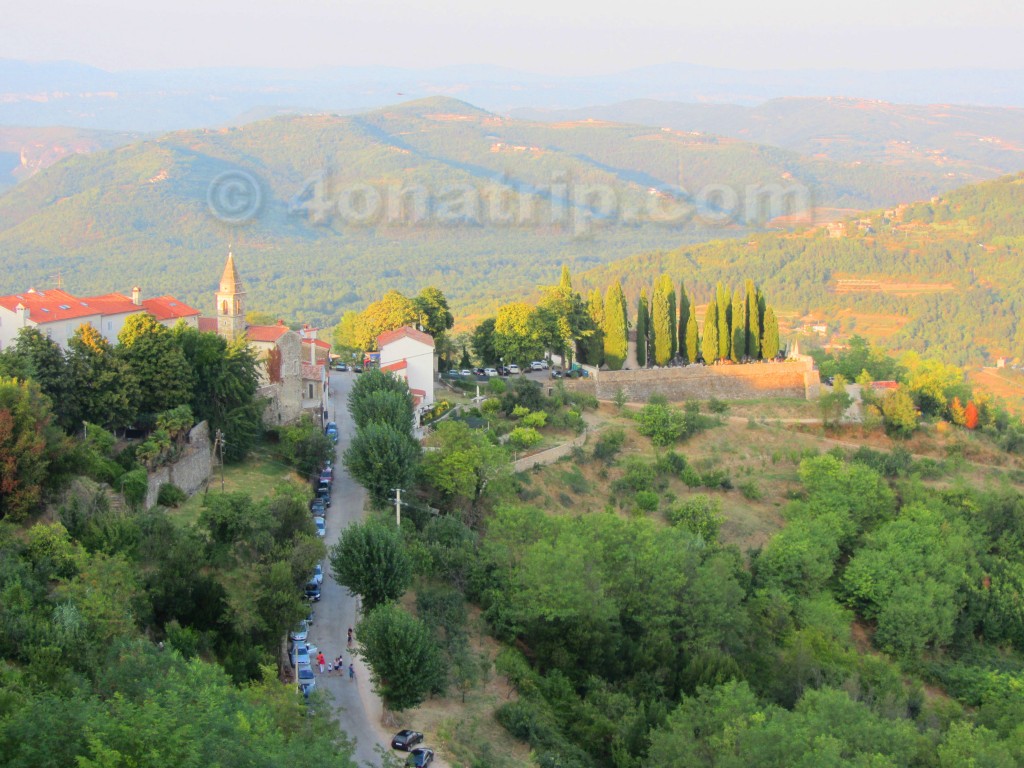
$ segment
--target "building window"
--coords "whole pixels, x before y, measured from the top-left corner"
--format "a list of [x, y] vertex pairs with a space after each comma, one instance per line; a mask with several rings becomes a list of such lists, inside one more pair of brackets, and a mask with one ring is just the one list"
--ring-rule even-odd
[[227, 315], [229, 314], [228, 309], [228, 304], [227, 300], [223, 300], [225, 301], [222, 301], [221, 314], [223, 315]]
[[308, 397], [309, 399], [313, 399], [313, 385], [311, 382], [308, 386]]

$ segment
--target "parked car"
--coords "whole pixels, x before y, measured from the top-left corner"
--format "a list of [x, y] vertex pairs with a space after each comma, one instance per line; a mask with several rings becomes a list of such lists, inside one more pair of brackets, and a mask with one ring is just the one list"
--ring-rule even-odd
[[293, 628], [289, 634], [289, 638], [295, 643], [305, 643], [308, 636], [308, 629], [309, 623], [303, 619]]
[[433, 763], [434, 753], [430, 748], [418, 747], [411, 752], [407, 758], [405, 764], [407, 766], [413, 766], [416, 768], [425, 768]]
[[498, 371], [494, 368], [484, 368], [484, 375], [491, 377], [496, 377], [499, 375]]
[[545, 366], [541, 361], [531, 361], [530, 367], [532, 371], [540, 371], [544, 370]]
[[520, 375], [521, 371], [519, 366], [515, 364], [508, 365], [508, 375]]
[[317, 536], [323, 538], [326, 534], [326, 522], [324, 517], [318, 516], [314, 518], [314, 522], [316, 527], [316, 532]]
[[557, 368], [552, 368], [550, 371], [550, 377], [553, 379], [562, 378], [562, 373], [561, 369]]
[[315, 567], [313, 575], [311, 582], [322, 585], [323, 577], [323, 568], [322, 564], [318, 563]]
[[473, 371], [470, 369], [463, 369], [460, 371], [460, 375], [464, 377], [469, 377], [473, 375]]
[[311, 666], [307, 665], [298, 669], [297, 676], [297, 684], [300, 692], [307, 697], [314, 691], [316, 686], [314, 673]]
[[310, 667], [310, 656], [306, 642], [301, 642], [295, 642], [292, 648], [291, 660], [292, 666], [300, 668], [304, 665]]
[[395, 734], [391, 741], [392, 748], [410, 752], [415, 746], [423, 741], [424, 735], [420, 732], [408, 729], [405, 729]]
[[321, 500], [327, 508], [331, 506], [330, 487], [318, 486], [316, 493], [316, 499]]
[[343, 372], [347, 372], [348, 368], [347, 364], [343, 362], [338, 362], [334, 367], [335, 370]]
[[354, 373], [359, 374], [363, 373], [363, 367], [360, 365], [354, 365], [353, 368]]
[[320, 585], [310, 581], [305, 587], [305, 597], [312, 602], [319, 602], [321, 595], [321, 590]]
[[336, 422], [329, 422], [326, 426], [325, 433], [334, 443], [338, 443], [338, 428]]
[[313, 516], [326, 516], [326, 505], [322, 499], [316, 498], [311, 503], [310, 510]]

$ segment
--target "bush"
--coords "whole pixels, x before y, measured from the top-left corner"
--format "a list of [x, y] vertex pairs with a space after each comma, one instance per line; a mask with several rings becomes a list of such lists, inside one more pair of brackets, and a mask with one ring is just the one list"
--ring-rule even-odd
[[584, 494], [589, 492], [591, 487], [589, 481], [583, 476], [578, 467], [574, 467], [572, 471], [562, 472], [561, 477], [570, 490], [577, 494]]
[[708, 410], [712, 413], [721, 415], [727, 413], [729, 410], [729, 404], [716, 398], [711, 398], [708, 402]]
[[157, 502], [160, 506], [171, 508], [176, 508], [186, 501], [188, 497], [182, 490], [173, 484], [169, 483], [165, 483], [160, 486], [158, 493]]
[[494, 377], [488, 381], [487, 388], [490, 393], [497, 395], [501, 395], [506, 393], [507, 387], [505, 382], [502, 379]]
[[544, 427], [547, 422], [547, 414], [543, 411], [536, 411], [534, 412], [529, 412], [522, 416], [521, 423], [524, 427], [530, 427], [538, 429]]
[[621, 449], [625, 439], [625, 432], [622, 428], [614, 427], [605, 430], [600, 433], [595, 443], [593, 451], [594, 457], [606, 462], [611, 462]]
[[135, 508], [141, 507], [145, 501], [148, 485], [148, 477], [145, 469], [135, 469], [124, 474], [119, 481], [121, 493], [130, 507]]
[[752, 501], [756, 501], [762, 499], [764, 495], [760, 488], [754, 480], [747, 480], [739, 485], [739, 489], [744, 498]]
[[635, 416], [640, 434], [649, 437], [654, 445], [663, 446], [670, 445], [687, 436], [691, 433], [686, 415], [678, 410], [664, 403], [654, 401], [644, 406]]
[[509, 437], [509, 443], [514, 447], [518, 449], [527, 449], [536, 445], [541, 442], [543, 438], [535, 428], [529, 427], [517, 427], [510, 432]]
[[636, 492], [634, 502], [638, 509], [647, 512], [653, 512], [657, 510], [659, 503], [659, 498], [657, 493], [653, 491], [643, 490]]
[[715, 469], [706, 471], [701, 477], [701, 485], [712, 489], [717, 488], [728, 490], [733, 488], [733, 484], [725, 470], [719, 469]]
[[706, 542], [711, 543], [716, 541], [722, 523], [724, 519], [720, 511], [720, 501], [703, 494], [697, 494], [666, 511], [666, 517], [671, 525], [682, 527], [703, 538]]
[[636, 491], [648, 490], [653, 486], [657, 478], [656, 468], [637, 457], [632, 457], [627, 461], [623, 477], [613, 482], [613, 489], [620, 491]]

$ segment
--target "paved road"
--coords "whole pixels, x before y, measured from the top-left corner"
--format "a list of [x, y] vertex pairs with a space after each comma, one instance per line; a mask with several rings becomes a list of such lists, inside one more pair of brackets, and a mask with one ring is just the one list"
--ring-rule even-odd
[[[380, 766], [380, 760], [374, 749], [375, 745], [388, 746], [390, 734], [381, 727], [382, 707], [370, 684], [368, 670], [351, 652], [346, 643], [347, 628], [357, 626], [358, 598], [335, 582], [330, 572], [329, 563], [325, 561], [321, 601], [315, 604], [315, 622], [310, 631], [310, 642], [318, 647], [330, 659], [343, 655], [345, 667], [354, 662], [357, 678], [350, 680], [347, 673], [318, 674], [317, 686], [332, 693], [340, 728], [356, 741], [355, 757], [360, 765]], [[330, 419], [338, 423], [339, 437], [331, 506], [328, 510], [326, 544], [330, 547], [336, 543], [343, 528], [363, 517], [365, 491], [346, 472], [340, 462], [341, 455], [350, 442], [355, 430], [347, 411], [347, 397], [354, 377], [352, 373], [331, 372], [331, 391]]]

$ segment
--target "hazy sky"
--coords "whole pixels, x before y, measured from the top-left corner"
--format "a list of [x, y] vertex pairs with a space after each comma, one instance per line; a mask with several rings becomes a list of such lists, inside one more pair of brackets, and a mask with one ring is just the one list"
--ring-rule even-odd
[[161, 2], [110, 0], [6, 0], [0, 26], [0, 57], [37, 60], [69, 59], [111, 69], [236, 65], [303, 67], [330, 65], [384, 65], [426, 67], [459, 64], [490, 64], [538, 72], [569, 74], [601, 73], [672, 61], [749, 69], [792, 68], [1024, 67], [1021, 39], [1024, 28], [1024, 5], [1016, 0], [860, 0], [841, 4], [824, 0], [722, 0], [687, 3], [676, 0], [518, 0], [497, 4], [479, 0], [358, 0], [177, 0]]

